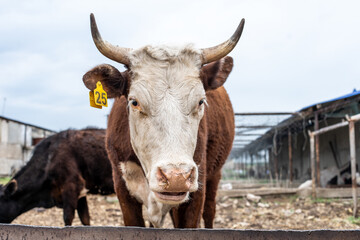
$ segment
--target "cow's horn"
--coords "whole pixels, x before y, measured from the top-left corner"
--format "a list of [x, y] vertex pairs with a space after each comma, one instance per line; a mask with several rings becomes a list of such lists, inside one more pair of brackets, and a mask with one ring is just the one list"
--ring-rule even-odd
[[232, 35], [230, 39], [216, 46], [202, 49], [202, 64], [206, 64], [220, 59], [230, 53], [236, 45], [240, 38], [244, 27], [245, 21], [245, 19], [242, 19], [234, 34]]
[[129, 48], [124, 48], [117, 46], [115, 46], [102, 39], [100, 34], [98, 30], [94, 15], [92, 12], [90, 15], [91, 29], [92, 37], [95, 44], [99, 51], [105, 56], [115, 61], [123, 64], [128, 66], [130, 65], [130, 61], [128, 56], [131, 49]]

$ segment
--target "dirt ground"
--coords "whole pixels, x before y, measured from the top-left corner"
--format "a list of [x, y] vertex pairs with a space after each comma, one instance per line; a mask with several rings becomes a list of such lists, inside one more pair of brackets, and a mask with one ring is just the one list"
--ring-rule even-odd
[[[360, 219], [352, 219], [352, 201], [341, 199], [318, 199], [314, 201], [310, 199], [301, 199], [294, 196], [284, 196], [282, 197], [270, 197], [262, 198], [259, 203], [250, 202], [243, 198], [231, 198], [225, 197], [218, 199], [217, 208], [217, 212], [214, 224], [214, 228], [245, 229], [296, 229], [300, 230], [321, 229], [360, 229]], [[91, 219], [91, 225], [96, 226], [123, 226], [122, 214], [115, 195], [110, 196], [88, 195], [88, 201]], [[56, 226], [60, 227], [64, 226], [62, 215], [62, 209], [57, 208], [45, 209], [38, 208], [29, 211], [23, 214], [13, 221], [14, 224], [36, 225], [43, 226]], [[167, 216], [164, 227], [168, 228], [172, 228], [172, 224], [169, 215]], [[72, 225], [76, 226], [80, 226], [81, 224], [77, 214]]]

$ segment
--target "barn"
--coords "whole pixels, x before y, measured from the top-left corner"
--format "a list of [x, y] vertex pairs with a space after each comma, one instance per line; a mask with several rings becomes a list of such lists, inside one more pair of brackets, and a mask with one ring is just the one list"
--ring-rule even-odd
[[[311, 162], [310, 133], [314, 131], [323, 129], [330, 126], [338, 125], [342, 126], [315, 137], [317, 155], [316, 168], [316, 173], [317, 185], [323, 187], [331, 182], [339, 185], [346, 184], [349, 175], [344, 174], [350, 170], [350, 157], [349, 128], [346, 123], [349, 118], [359, 113], [360, 91], [354, 89], [351, 93], [332, 99], [313, 104], [303, 108], [296, 112], [291, 114], [279, 123], [272, 126], [265, 132], [255, 139], [240, 147], [233, 149], [232, 156], [235, 160], [234, 162], [241, 162], [243, 167], [247, 166], [247, 171], [250, 167], [257, 177], [270, 177], [281, 180], [288, 180], [299, 183], [311, 178]], [[355, 123], [355, 128], [356, 156], [360, 155], [359, 123]], [[356, 159], [357, 166], [360, 159]]]
[[0, 176], [8, 176], [18, 170], [30, 159], [32, 151], [34, 147], [40, 140], [49, 136], [55, 133], [55, 131], [41, 127], [5, 117], [0, 116]]

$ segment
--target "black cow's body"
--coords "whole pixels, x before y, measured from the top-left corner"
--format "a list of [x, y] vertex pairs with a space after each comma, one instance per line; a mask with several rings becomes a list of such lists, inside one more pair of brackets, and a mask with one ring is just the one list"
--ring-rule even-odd
[[63, 131], [47, 138], [40, 142], [36, 147], [32, 157], [26, 166], [23, 167], [12, 179], [8, 184], [4, 186], [0, 185], [0, 222], [5, 223], [9, 223], [21, 214], [35, 207], [39, 207], [50, 208], [54, 206], [63, 208], [65, 225], [71, 225], [74, 217], [75, 209], [77, 209], [81, 222], [85, 225], [90, 225], [90, 218], [86, 198], [86, 192], [104, 194], [109, 194], [114, 192], [110, 163], [108, 159], [104, 144], [105, 130], [95, 129], [86, 129], [84, 130], [71, 130]]

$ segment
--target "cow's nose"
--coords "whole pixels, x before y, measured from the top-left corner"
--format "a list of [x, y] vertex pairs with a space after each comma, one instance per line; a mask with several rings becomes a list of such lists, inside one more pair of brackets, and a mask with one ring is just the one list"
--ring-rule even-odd
[[168, 192], [188, 192], [193, 183], [195, 179], [195, 173], [196, 169], [194, 167], [190, 170], [186, 171], [182, 169], [176, 168], [170, 169], [166, 171], [159, 167], [157, 171], [157, 178], [159, 186], [165, 191]]

